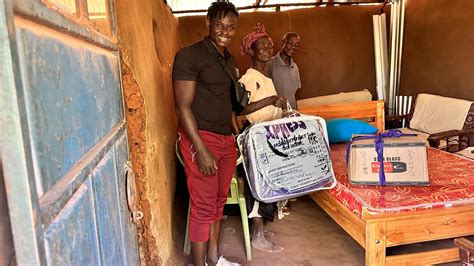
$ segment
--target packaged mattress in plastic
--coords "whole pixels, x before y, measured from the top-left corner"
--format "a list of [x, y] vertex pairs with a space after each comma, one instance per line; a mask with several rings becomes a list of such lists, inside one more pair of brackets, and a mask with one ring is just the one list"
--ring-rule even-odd
[[277, 119], [272, 121], [259, 123], [251, 126], [238, 136], [238, 144], [243, 157], [243, 165], [252, 194], [257, 200], [268, 203], [299, 196], [323, 189], [329, 189], [335, 186], [336, 180], [334, 175], [329, 153], [329, 145], [325, 121], [321, 117], [301, 115], [300, 116]]

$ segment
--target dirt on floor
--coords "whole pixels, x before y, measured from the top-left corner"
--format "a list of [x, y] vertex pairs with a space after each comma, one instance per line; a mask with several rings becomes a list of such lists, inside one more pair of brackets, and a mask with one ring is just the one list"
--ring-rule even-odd
[[[228, 260], [240, 263], [244, 265], [364, 265], [364, 249], [347, 234], [321, 209], [308, 197], [302, 197], [290, 204], [291, 214], [280, 220], [276, 218], [274, 222], [265, 223], [265, 228], [276, 234], [269, 239], [284, 248], [280, 253], [273, 254], [252, 248], [252, 261], [246, 261], [245, 250], [241, 222], [238, 210], [236, 211], [226, 204], [227, 219], [223, 220], [221, 233], [220, 250]], [[175, 260], [176, 265], [185, 265], [192, 264], [192, 256], [183, 256]]]
[[[308, 196], [303, 196], [290, 204], [291, 214], [280, 220], [276, 218], [273, 223], [269, 222], [265, 224], [265, 228], [275, 233], [271, 240], [285, 249], [279, 253], [273, 254], [252, 248], [252, 261], [246, 261], [245, 248], [239, 210], [232, 207], [239, 207], [235, 205], [226, 205], [225, 214], [222, 226], [220, 246], [220, 251], [228, 260], [246, 265], [364, 265], [365, 257], [365, 250], [354, 240], [336, 223]], [[417, 244], [400, 247], [386, 251], [390, 254], [399, 254], [416, 250], [438, 248], [452, 244], [451, 240], [438, 241], [424, 245]], [[173, 260], [173, 265], [192, 265], [192, 255], [188, 256], [183, 255]], [[185, 225], [184, 223], [182, 237], [179, 243], [182, 249]], [[463, 265], [459, 263], [442, 264], [446, 266]], [[181, 249], [177, 254], [183, 254]]]

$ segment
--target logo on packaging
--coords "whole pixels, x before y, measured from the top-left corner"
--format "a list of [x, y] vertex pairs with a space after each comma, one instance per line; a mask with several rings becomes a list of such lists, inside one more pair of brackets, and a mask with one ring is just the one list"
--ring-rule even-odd
[[[402, 173], [407, 171], [407, 164], [404, 162], [384, 162], [386, 161], [383, 162], [384, 168], [384, 172], [387, 173]], [[380, 163], [378, 162], [373, 162], [371, 163], [372, 173], [379, 173], [380, 169]]]
[[272, 125], [264, 126], [266, 130], [266, 136], [267, 140], [270, 139], [275, 139], [286, 138], [290, 136], [290, 134], [297, 130], [298, 128], [305, 129], [307, 128], [305, 123], [301, 121], [297, 121], [297, 122], [284, 123]]

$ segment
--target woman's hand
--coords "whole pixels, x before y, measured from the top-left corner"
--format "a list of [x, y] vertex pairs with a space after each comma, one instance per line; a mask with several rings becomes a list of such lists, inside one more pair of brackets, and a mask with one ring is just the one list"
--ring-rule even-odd
[[250, 103], [238, 114], [241, 115], [246, 115], [252, 113], [261, 109], [267, 106], [273, 105], [273, 106], [281, 108], [284, 110], [288, 109], [287, 108], [287, 100], [283, 97], [276, 95], [272, 95], [258, 101]]
[[284, 97], [276, 95], [271, 97], [273, 97], [273, 105], [282, 109], [285, 110], [287, 109], [287, 101]]

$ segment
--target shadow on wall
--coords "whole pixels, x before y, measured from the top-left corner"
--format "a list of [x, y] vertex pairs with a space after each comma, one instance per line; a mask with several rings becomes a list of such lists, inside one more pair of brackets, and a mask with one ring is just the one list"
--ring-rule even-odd
[[174, 200], [173, 209], [174, 209], [173, 216], [174, 223], [175, 225], [173, 233], [173, 239], [175, 240], [177, 255], [176, 257], [181, 257], [183, 251], [184, 241], [188, 211], [189, 195], [187, 187], [185, 171], [181, 164], [177, 161], [177, 179], [176, 188], [174, 196]]
[[474, 101], [474, 76], [471, 71], [474, 67], [474, 0], [440, 0], [436, 1], [426, 0], [418, 0], [416, 1], [408, 1], [405, 18], [404, 42], [400, 86], [400, 94], [414, 96], [422, 92]]

